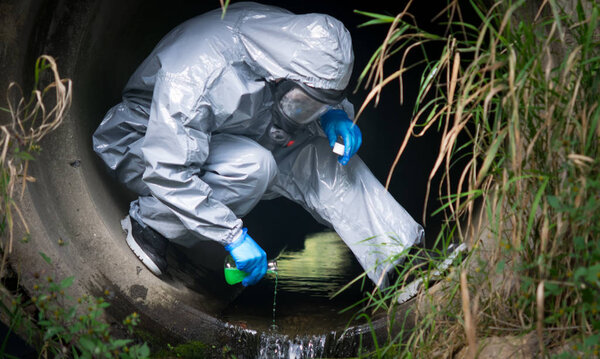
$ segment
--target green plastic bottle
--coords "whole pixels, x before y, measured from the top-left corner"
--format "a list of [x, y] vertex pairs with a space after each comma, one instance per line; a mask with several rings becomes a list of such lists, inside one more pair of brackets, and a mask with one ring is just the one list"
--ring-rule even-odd
[[[235, 262], [232, 257], [228, 255], [225, 260], [224, 269], [224, 273], [225, 279], [228, 284], [233, 285], [240, 283], [243, 279], [249, 275], [249, 274], [241, 270], [237, 269]], [[273, 261], [268, 261], [267, 266], [268, 264], [267, 274], [276, 274], [277, 269], [277, 265], [275, 260], [271, 260]]]

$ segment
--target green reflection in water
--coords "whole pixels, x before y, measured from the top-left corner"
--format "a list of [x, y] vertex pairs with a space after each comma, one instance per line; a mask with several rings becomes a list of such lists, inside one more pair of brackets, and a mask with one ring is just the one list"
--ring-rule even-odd
[[[313, 333], [323, 333], [333, 330], [342, 330], [352, 318], [354, 311], [338, 312], [362, 299], [362, 290], [356, 285], [333, 298], [329, 298], [363, 271], [351, 252], [335, 232], [329, 231], [308, 235], [305, 241], [303, 250], [293, 251], [284, 251], [277, 259], [277, 274], [276, 321], [278, 333], [292, 336]], [[221, 314], [221, 319], [253, 329], [267, 331], [272, 328], [275, 276], [268, 275], [256, 285], [247, 287]]]
[[307, 236], [305, 243], [305, 247], [302, 251], [290, 252], [284, 251], [277, 261], [280, 290], [294, 292], [309, 292], [313, 294], [327, 296], [332, 295], [350, 280], [349, 276], [353, 271], [353, 255], [346, 245], [335, 232], [322, 232]]

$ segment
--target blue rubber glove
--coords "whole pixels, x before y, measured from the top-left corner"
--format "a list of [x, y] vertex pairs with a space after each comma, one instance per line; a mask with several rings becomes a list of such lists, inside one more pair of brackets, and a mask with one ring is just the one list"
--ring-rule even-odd
[[342, 109], [331, 109], [321, 116], [321, 125], [328, 138], [331, 147], [333, 148], [338, 136], [341, 136], [344, 142], [345, 149], [343, 155], [339, 156], [338, 160], [342, 165], [346, 165], [351, 157], [357, 152], [362, 143], [362, 135], [360, 130], [347, 115]]
[[259, 282], [265, 274], [267, 270], [266, 252], [247, 234], [247, 229], [244, 228], [241, 235], [233, 242], [224, 248], [229, 251], [236, 264], [237, 268], [249, 274], [242, 282], [242, 285], [246, 286], [253, 285]]

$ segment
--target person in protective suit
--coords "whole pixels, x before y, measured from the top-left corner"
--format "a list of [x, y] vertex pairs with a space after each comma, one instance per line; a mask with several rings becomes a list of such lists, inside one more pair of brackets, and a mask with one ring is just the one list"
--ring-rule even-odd
[[[353, 122], [353, 107], [343, 95], [352, 73], [353, 55], [350, 34], [341, 22], [327, 15], [319, 14], [297, 15], [280, 8], [252, 3], [234, 3], [222, 19], [220, 9], [193, 18], [178, 26], [165, 36], [130, 78], [123, 92], [122, 102], [109, 110], [93, 136], [94, 149], [117, 179], [140, 196], [130, 204], [129, 216], [121, 223], [128, 233], [127, 243], [146, 266], [157, 276], [166, 271], [165, 255], [168, 242], [190, 247], [198, 240], [218, 241], [229, 251], [240, 269], [251, 274], [242, 282], [245, 286], [257, 283], [265, 274], [267, 267], [265, 252], [252, 238], [240, 219], [261, 200], [283, 196], [301, 205], [318, 221], [334, 228], [376, 284], [386, 287], [388, 269], [402, 260], [398, 254], [421, 241], [424, 235], [422, 227], [395, 201], [356, 154], [361, 144], [361, 132]], [[332, 146], [341, 137], [346, 148], [341, 156], [332, 153]]]

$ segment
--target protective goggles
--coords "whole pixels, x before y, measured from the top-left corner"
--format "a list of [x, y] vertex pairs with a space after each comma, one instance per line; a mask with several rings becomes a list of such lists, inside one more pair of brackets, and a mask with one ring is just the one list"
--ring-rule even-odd
[[315, 120], [332, 106], [340, 103], [344, 97], [344, 91], [318, 89], [310, 87], [306, 85], [289, 80], [284, 80], [276, 84], [275, 94], [277, 111], [283, 116], [299, 125], [307, 124]]

